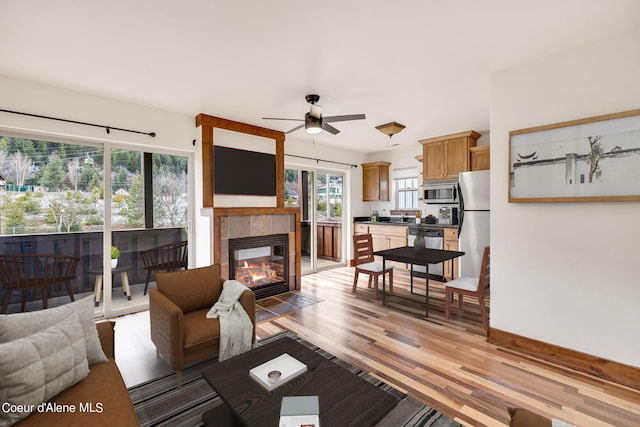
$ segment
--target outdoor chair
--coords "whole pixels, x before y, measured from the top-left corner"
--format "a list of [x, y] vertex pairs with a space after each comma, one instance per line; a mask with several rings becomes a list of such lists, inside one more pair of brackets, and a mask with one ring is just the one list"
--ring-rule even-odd
[[76, 270], [79, 258], [65, 255], [45, 254], [5, 254], [0, 256], [0, 281], [5, 291], [2, 312], [6, 314], [12, 291], [16, 290], [22, 292], [21, 305], [21, 311], [25, 311], [26, 296], [28, 291], [32, 289], [40, 289], [42, 297], [44, 309], [48, 308], [49, 289], [57, 285], [64, 284], [71, 300], [74, 301], [74, 296], [70, 281], [76, 279]]
[[146, 295], [151, 277], [152, 273], [159, 271], [163, 271], [170, 272], [188, 268], [188, 241], [182, 241], [180, 242], [163, 245], [139, 252], [143, 262], [143, 269], [147, 271], [144, 293]]

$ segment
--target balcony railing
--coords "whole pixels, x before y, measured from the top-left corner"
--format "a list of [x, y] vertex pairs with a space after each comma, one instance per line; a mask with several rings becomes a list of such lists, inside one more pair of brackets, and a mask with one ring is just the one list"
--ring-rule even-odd
[[[88, 271], [94, 272], [103, 265], [103, 232], [72, 232], [70, 233], [60, 233], [25, 235], [8, 235], [0, 236], [0, 254], [57, 254], [74, 256], [80, 258], [76, 270], [76, 278], [71, 284], [74, 294], [85, 294], [94, 292], [95, 274]], [[128, 271], [129, 282], [131, 285], [145, 282], [146, 274], [139, 252], [157, 246], [187, 240], [187, 232], [185, 228], [165, 228], [163, 229], [140, 229], [113, 231], [112, 244], [120, 250], [119, 266], [132, 266]], [[64, 285], [58, 285], [49, 290], [49, 298], [60, 297], [63, 303], [68, 302], [68, 294]], [[40, 290], [32, 289], [27, 292], [27, 302], [34, 301], [40, 301], [40, 305], [34, 305], [38, 309], [42, 307]], [[21, 292], [12, 292], [9, 306], [16, 304], [19, 310], [21, 299]], [[119, 275], [114, 275], [113, 287], [118, 288], [122, 286]], [[4, 301], [5, 291], [2, 283], [0, 283], [0, 304]]]

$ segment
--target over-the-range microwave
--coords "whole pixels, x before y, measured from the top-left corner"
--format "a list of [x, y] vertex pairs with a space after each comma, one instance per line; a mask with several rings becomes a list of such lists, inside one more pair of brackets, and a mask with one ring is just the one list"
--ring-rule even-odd
[[458, 204], [458, 181], [439, 181], [437, 182], [425, 182], [423, 186], [423, 201], [428, 204]]

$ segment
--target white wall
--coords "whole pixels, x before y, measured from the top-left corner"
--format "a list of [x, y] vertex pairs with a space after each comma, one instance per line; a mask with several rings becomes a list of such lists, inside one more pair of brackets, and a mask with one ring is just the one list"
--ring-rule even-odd
[[[12, 110], [85, 122], [110, 125], [116, 127], [157, 133], [156, 137], [113, 131], [107, 135], [104, 129], [28, 117], [7, 113], [0, 113], [0, 133], [15, 132], [70, 141], [93, 141], [101, 143], [115, 143], [140, 149], [147, 147], [155, 150], [160, 149], [182, 155], [193, 155], [194, 165], [190, 176], [194, 197], [192, 212], [195, 252], [193, 260], [195, 266], [209, 265], [211, 258], [210, 227], [210, 213], [202, 209], [202, 184], [201, 139], [200, 128], [195, 128], [195, 115], [202, 112], [195, 112], [192, 116], [175, 113], [38, 83], [0, 76], [0, 89], [3, 109]], [[365, 161], [366, 155], [351, 150], [321, 145], [288, 134], [285, 144], [285, 153], [357, 165], [357, 168], [331, 163], [302, 159], [286, 156], [284, 164], [303, 166], [345, 173], [345, 186], [348, 190], [347, 198], [350, 206], [362, 204], [362, 181], [360, 163]], [[228, 146], [247, 149], [246, 142], [232, 133], [216, 129], [216, 141]], [[275, 204], [271, 201], [248, 197], [241, 200], [219, 200], [221, 206], [270, 206]], [[267, 148], [256, 150], [267, 152], [276, 151], [272, 140], [268, 140]], [[354, 208], [348, 208], [345, 213], [350, 228]], [[349, 236], [353, 231], [347, 227], [345, 236]], [[215, 114], [204, 110], [204, 114]]]
[[[395, 203], [393, 191], [393, 181], [396, 171], [410, 168], [414, 168], [417, 174], [420, 169], [421, 163], [414, 157], [422, 154], [422, 145], [415, 141], [411, 145], [400, 148], [385, 150], [368, 155], [365, 162], [374, 162], [381, 161], [390, 162], [390, 199], [388, 202], [382, 201], [371, 201], [363, 202], [361, 197], [356, 205], [359, 213], [356, 216], [368, 216], [375, 210], [379, 212], [381, 216], [388, 216], [391, 209], [395, 209]], [[359, 169], [360, 177], [363, 170]], [[422, 204], [420, 208], [425, 207]]]
[[518, 66], [494, 74], [491, 107], [491, 242], [492, 252], [491, 327], [640, 368], [640, 252], [637, 247], [640, 240], [640, 203], [508, 203], [508, 131], [640, 108], [640, 30]]

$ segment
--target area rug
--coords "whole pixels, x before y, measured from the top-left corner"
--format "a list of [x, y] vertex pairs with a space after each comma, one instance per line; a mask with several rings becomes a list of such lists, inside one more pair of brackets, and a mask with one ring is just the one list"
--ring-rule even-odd
[[[224, 403], [200, 375], [207, 365], [218, 359], [213, 358], [191, 366], [183, 371], [183, 384], [179, 390], [176, 386], [176, 376], [172, 374], [137, 385], [128, 389], [136, 413], [142, 427], [157, 426], [185, 427], [202, 426], [202, 413]], [[285, 336], [291, 337], [326, 358], [338, 364], [394, 396], [398, 401], [397, 406], [377, 425], [381, 427], [419, 426], [440, 427], [457, 427], [461, 425], [445, 415], [409, 397], [381, 381], [289, 332], [285, 331], [259, 341], [257, 345], [262, 345]]]

